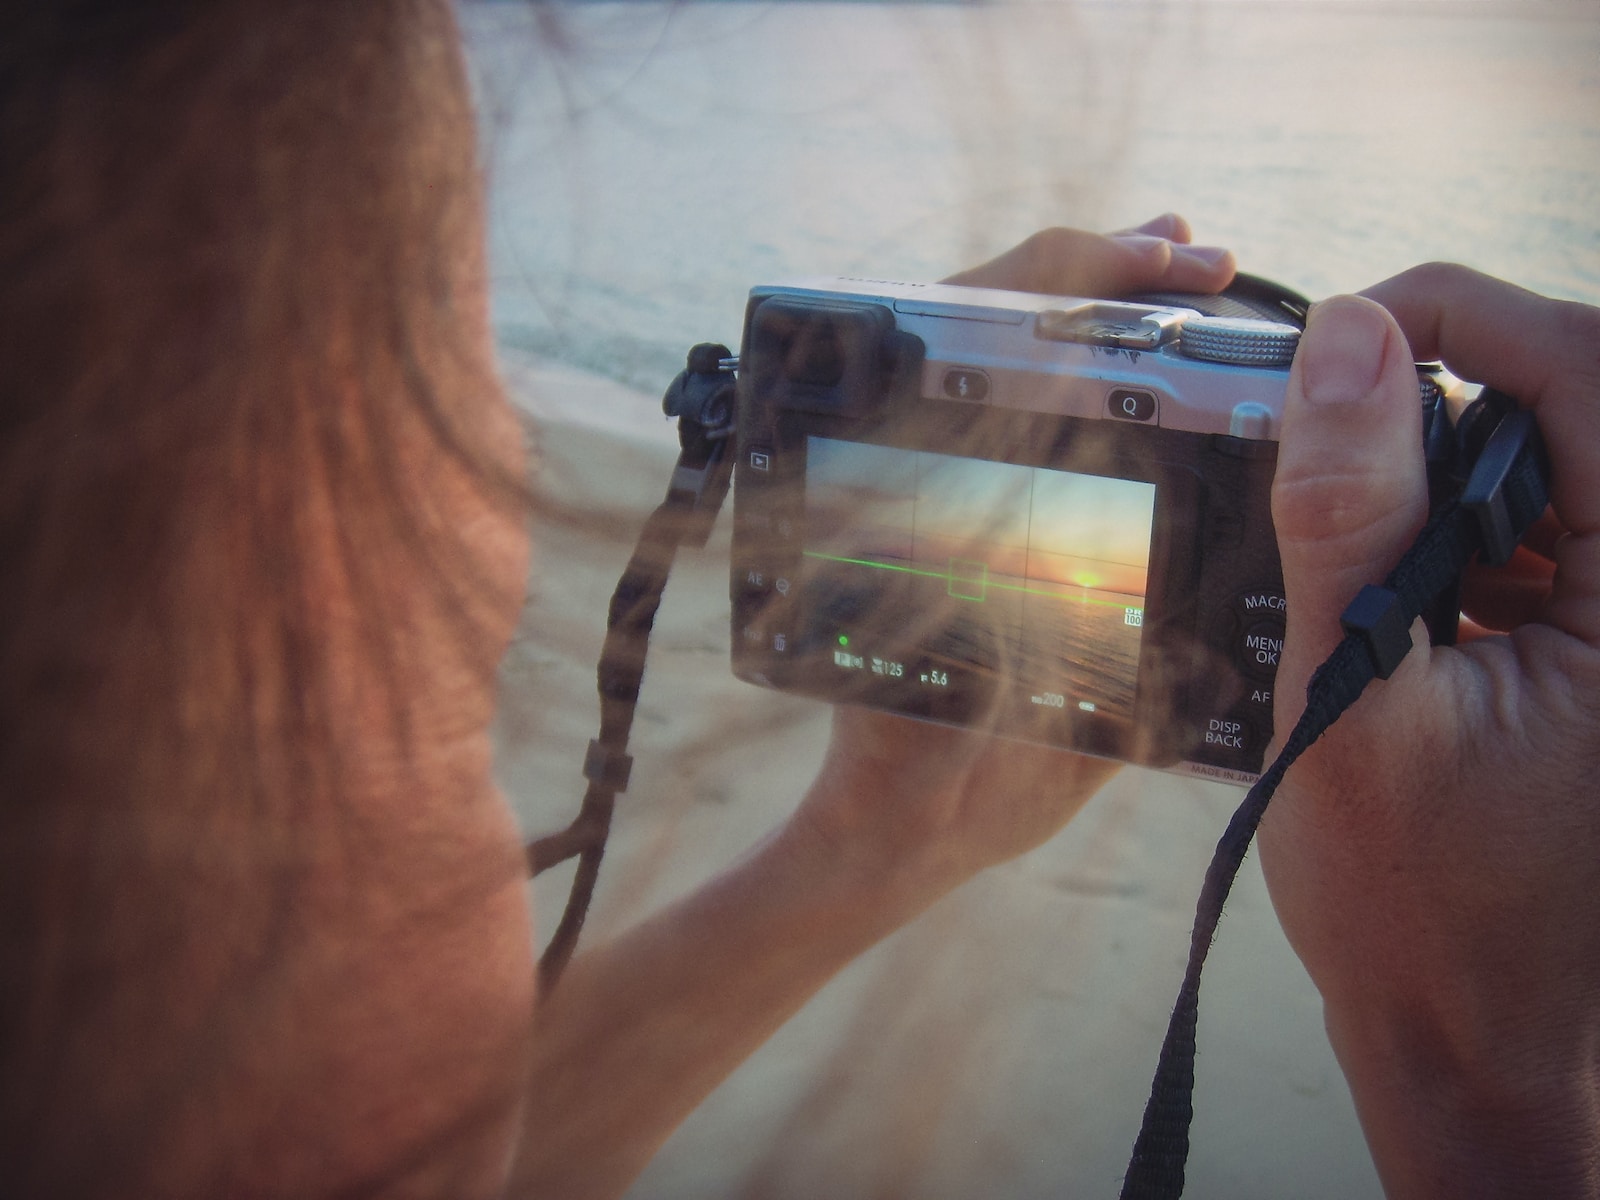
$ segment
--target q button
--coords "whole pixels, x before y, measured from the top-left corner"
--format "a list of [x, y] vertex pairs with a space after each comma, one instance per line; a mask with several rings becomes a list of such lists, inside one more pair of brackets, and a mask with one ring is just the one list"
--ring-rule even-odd
[[1150, 422], [1155, 418], [1157, 407], [1157, 399], [1154, 393], [1138, 389], [1116, 388], [1108, 394], [1107, 409], [1111, 416], [1123, 420], [1142, 422]]

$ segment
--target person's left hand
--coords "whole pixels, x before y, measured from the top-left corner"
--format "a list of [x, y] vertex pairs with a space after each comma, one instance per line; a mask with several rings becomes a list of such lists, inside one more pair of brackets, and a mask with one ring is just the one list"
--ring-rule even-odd
[[956, 273], [942, 282], [967, 286], [1047, 294], [1108, 299], [1141, 291], [1218, 292], [1232, 281], [1237, 267], [1232, 252], [1222, 247], [1191, 245], [1192, 232], [1186, 220], [1176, 213], [1166, 213], [1135, 227], [1106, 235], [1065, 228], [1044, 229], [982, 265]]
[[[822, 772], [795, 816], [797, 824], [825, 842], [836, 860], [902, 883], [913, 894], [937, 895], [984, 869], [1038, 846], [1060, 829], [1120, 766], [1115, 762], [864, 709], [836, 709], [832, 738]], [[1190, 245], [1190, 227], [1179, 215], [1166, 214], [1133, 229], [1106, 236], [1058, 227], [1037, 234], [986, 264], [952, 276], [944, 282], [1017, 291], [1109, 298], [1140, 291], [1162, 290], [1213, 293], [1228, 285], [1236, 271], [1232, 254], [1223, 248]]]

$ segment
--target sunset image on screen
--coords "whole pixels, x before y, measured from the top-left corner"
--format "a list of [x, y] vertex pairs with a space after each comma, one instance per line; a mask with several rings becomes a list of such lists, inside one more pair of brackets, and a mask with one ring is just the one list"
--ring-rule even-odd
[[808, 507], [838, 551], [863, 561], [915, 565], [943, 573], [954, 561], [965, 576], [982, 563], [987, 589], [1077, 596], [1084, 590], [1142, 599], [1146, 591], [1155, 488], [1147, 483], [812, 437], [808, 460]]
[[986, 671], [1002, 671], [1031, 684], [1064, 688], [1099, 710], [1131, 712], [1148, 572], [1156, 487], [1149, 483], [814, 437], [808, 440], [806, 553], [816, 573], [858, 607], [865, 588], [930, 650]]

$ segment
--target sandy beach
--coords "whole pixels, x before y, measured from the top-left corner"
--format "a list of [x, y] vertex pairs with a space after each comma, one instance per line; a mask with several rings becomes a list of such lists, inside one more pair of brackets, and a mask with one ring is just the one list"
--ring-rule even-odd
[[[638, 1200], [714, 1197], [1064, 1197], [1116, 1194], [1183, 965], [1196, 891], [1212, 846], [1242, 791], [1127, 767], [1052, 842], [980, 877], [845, 970], [692, 1116], [629, 1193]], [[607, 601], [641, 520], [665, 490], [676, 442], [652, 395], [512, 352], [504, 373], [536, 439], [540, 491], [553, 502], [538, 523], [528, 611], [503, 669], [499, 764], [502, 782], [530, 834], [563, 825], [581, 797], [580, 761], [598, 718], [593, 679]], [[725, 868], [786, 815], [816, 771], [829, 726], [827, 708], [738, 682], [728, 670], [727, 514], [708, 546], [681, 556], [662, 604], [632, 743], [635, 781], [622, 799], [585, 942], [604, 939]], [[1229, 906], [1203, 989], [1190, 1197], [1358, 1197], [1380, 1194], [1344, 1084], [1322, 1031], [1319, 1000], [1279, 930], [1252, 859]], [[559, 911], [567, 879], [556, 870], [536, 888], [536, 911], [546, 934]]]

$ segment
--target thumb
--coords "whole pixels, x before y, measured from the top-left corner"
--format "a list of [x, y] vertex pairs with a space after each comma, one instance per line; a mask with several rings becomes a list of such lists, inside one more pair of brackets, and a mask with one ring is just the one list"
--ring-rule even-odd
[[1281, 735], [1300, 717], [1308, 678], [1342, 637], [1338, 616], [1363, 585], [1382, 581], [1420, 529], [1428, 512], [1417, 374], [1406, 339], [1389, 313], [1374, 301], [1343, 295], [1313, 307], [1290, 374], [1272, 500], [1273, 514], [1282, 562], [1287, 608], [1286, 636], [1277, 678], [1275, 724]]

